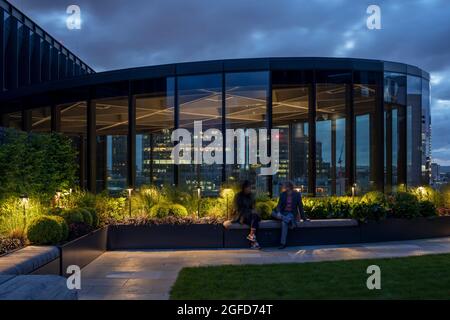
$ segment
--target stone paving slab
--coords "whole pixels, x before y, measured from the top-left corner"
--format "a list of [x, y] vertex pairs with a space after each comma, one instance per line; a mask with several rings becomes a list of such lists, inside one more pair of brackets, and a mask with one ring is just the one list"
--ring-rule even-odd
[[79, 300], [162, 300], [169, 299], [169, 292], [176, 280], [179, 271], [184, 267], [230, 265], [297, 263], [344, 260], [387, 258], [443, 253], [450, 253], [450, 237], [447, 238], [363, 244], [316, 246], [293, 247], [282, 251], [272, 248], [255, 251], [246, 249], [190, 250], [173, 251], [149, 250], [122, 251], [106, 252], [82, 270], [82, 289], [79, 293]]

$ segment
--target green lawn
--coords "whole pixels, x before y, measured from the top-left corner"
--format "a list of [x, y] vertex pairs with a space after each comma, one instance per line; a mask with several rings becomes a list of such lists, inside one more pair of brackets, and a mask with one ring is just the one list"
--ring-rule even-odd
[[[236, 300], [241, 299], [378, 299], [450, 299], [450, 254], [390, 259], [379, 259], [293, 264], [230, 266], [187, 268], [182, 270], [171, 292], [171, 299], [191, 299], [195, 300], [224, 299]], [[366, 272], [368, 265], [378, 265], [381, 269], [381, 290], [375, 290], [371, 291], [367, 289], [366, 282], [369, 276]]]

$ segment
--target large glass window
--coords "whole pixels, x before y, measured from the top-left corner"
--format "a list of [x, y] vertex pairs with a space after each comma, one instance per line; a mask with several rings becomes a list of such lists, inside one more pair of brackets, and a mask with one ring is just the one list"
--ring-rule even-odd
[[431, 175], [431, 125], [430, 102], [430, 84], [428, 80], [422, 78], [422, 184], [429, 184]]
[[81, 187], [86, 186], [87, 172], [87, 159], [86, 155], [87, 151], [87, 107], [85, 101], [79, 102], [71, 103], [58, 106], [58, 110], [60, 113], [60, 131], [71, 139], [73, 145], [78, 152], [77, 154], [78, 170], [78, 181]]
[[290, 71], [274, 71], [272, 75], [273, 87], [273, 91], [272, 95], [273, 99], [272, 113], [273, 129], [280, 129], [279, 144], [280, 151], [279, 158], [279, 171], [273, 178], [273, 186], [272, 191], [274, 197], [278, 196], [280, 192], [282, 183], [287, 180], [292, 180], [296, 186], [304, 192], [308, 192], [308, 147], [309, 143], [308, 134], [308, 116], [310, 85], [312, 77], [312, 72]]
[[[202, 159], [203, 165], [193, 164], [197, 152], [201, 156], [203, 151], [210, 152], [215, 156], [215, 152], [222, 152], [223, 144], [218, 145], [212, 150], [207, 150], [207, 146], [214, 142], [214, 136], [221, 133], [222, 125], [222, 74], [212, 74], [210, 75], [178, 77], [179, 127], [190, 130], [192, 137], [192, 144], [193, 148], [190, 150], [192, 161], [190, 164], [183, 164], [179, 166], [179, 185], [187, 187], [191, 189], [200, 187], [204, 195], [217, 195], [220, 190], [222, 179], [222, 166], [219, 164], [207, 165]], [[194, 121], [201, 122], [200, 138], [194, 133]], [[201, 144], [201, 150], [199, 150], [194, 141], [195, 138], [203, 140]]]
[[384, 73], [384, 106], [385, 128], [385, 191], [389, 192], [396, 191], [399, 183], [399, 168], [405, 167], [404, 166], [399, 155], [401, 151], [400, 148], [404, 143], [400, 141], [402, 137], [400, 129], [405, 121], [404, 117], [406, 105], [406, 75], [397, 73]]
[[95, 100], [96, 112], [97, 152], [97, 192], [105, 189], [112, 193], [119, 193], [128, 187], [127, 178], [127, 146], [128, 124], [128, 97], [119, 97], [117, 98]]
[[422, 172], [421, 168], [422, 162], [422, 150], [421, 152], [422, 144], [422, 121], [421, 117], [422, 87], [421, 78], [413, 76], [408, 76], [407, 79], [407, 186], [410, 187], [420, 185]]
[[148, 93], [136, 95], [136, 187], [150, 184], [158, 186], [171, 185], [174, 183], [173, 174], [173, 162], [171, 155], [173, 144], [171, 141], [171, 134], [174, 127], [174, 78], [159, 79], [142, 82], [139, 89]]
[[376, 157], [375, 150], [377, 131], [380, 126], [376, 122], [376, 99], [377, 95], [375, 73], [369, 72], [356, 72], [354, 84], [354, 104], [355, 126], [355, 156], [356, 170], [355, 174], [356, 188], [359, 194], [376, 189]]
[[31, 131], [34, 132], [51, 132], [51, 108], [49, 107], [44, 107], [42, 108], [37, 108], [32, 110], [31, 113]]
[[346, 145], [345, 133], [347, 108], [346, 101], [347, 83], [350, 83], [351, 75], [350, 71], [344, 72], [317, 72], [316, 102], [316, 194], [319, 195], [345, 194], [346, 184], [346, 168], [345, 157]]
[[[255, 185], [258, 192], [267, 192], [267, 176], [261, 176], [261, 164], [250, 164], [249, 143], [249, 129], [255, 129], [258, 136], [258, 129], [267, 128], [267, 100], [269, 85], [269, 72], [254, 72], [250, 73], [232, 73], [226, 74], [226, 119], [227, 129], [246, 129], [245, 148], [236, 148], [240, 145], [235, 141], [234, 155], [235, 159], [234, 164], [227, 164], [226, 168], [227, 174], [227, 180], [232, 183], [238, 183], [244, 180], [249, 180]], [[237, 159], [245, 159], [244, 164], [238, 164]], [[230, 152], [227, 147], [226, 152]], [[227, 141], [227, 144], [231, 142]]]

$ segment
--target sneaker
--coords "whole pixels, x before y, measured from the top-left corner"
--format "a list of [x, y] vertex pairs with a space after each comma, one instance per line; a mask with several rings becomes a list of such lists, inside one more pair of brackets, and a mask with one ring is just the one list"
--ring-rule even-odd
[[254, 235], [250, 235], [250, 233], [247, 237], [247, 241], [248, 240], [252, 242], [256, 242], [256, 236]]
[[286, 245], [285, 244], [281, 244], [278, 248], [280, 250], [282, 250], [286, 248]]
[[251, 248], [252, 249], [258, 250], [261, 249], [261, 248], [258, 242], [256, 242], [256, 241], [252, 243]]

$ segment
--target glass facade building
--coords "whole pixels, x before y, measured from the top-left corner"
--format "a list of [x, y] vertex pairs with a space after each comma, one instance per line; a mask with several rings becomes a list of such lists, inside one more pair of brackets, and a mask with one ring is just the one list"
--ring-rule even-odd
[[[354, 186], [358, 194], [373, 190], [390, 191], [429, 183], [431, 156], [430, 86], [428, 73], [411, 65], [373, 60], [334, 58], [268, 58], [213, 61], [165, 65], [82, 75], [69, 79], [46, 82], [0, 93], [1, 125], [34, 132], [60, 132], [72, 138], [78, 153], [80, 186], [95, 192], [106, 190], [114, 194], [130, 187], [176, 185], [196, 190], [200, 188], [205, 197], [218, 194], [222, 185], [249, 179], [258, 191], [278, 195], [282, 181], [291, 180], [305, 193], [316, 196], [348, 194]], [[248, 149], [229, 148], [225, 129], [244, 129], [246, 142], [253, 141], [248, 129], [278, 129], [279, 157], [279, 171], [273, 176], [260, 175], [264, 165], [251, 163]], [[223, 141], [217, 141], [211, 154], [223, 155], [223, 164], [197, 164], [187, 161], [176, 166], [171, 156], [174, 144], [171, 138], [174, 129], [184, 128], [195, 138], [194, 123], [201, 120], [203, 141], [187, 150], [194, 159], [196, 150], [208, 148], [218, 131], [223, 133]], [[230, 152], [233, 159], [242, 161], [226, 162]], [[264, 142], [257, 136], [258, 145]]]
[[[258, 191], [278, 195], [283, 181], [290, 180], [304, 193], [319, 196], [348, 194], [354, 187], [359, 194], [372, 190], [391, 191], [429, 183], [431, 170], [430, 74], [414, 66], [377, 60], [334, 58], [275, 58], [226, 60], [164, 65], [97, 73], [7, 1], [0, 0], [0, 126], [31, 132], [59, 132], [70, 137], [78, 153], [78, 182], [81, 187], [96, 192], [118, 193], [129, 187], [175, 185], [195, 190], [200, 189], [205, 196], [216, 195], [224, 184], [250, 180]], [[185, 150], [194, 160], [200, 149], [224, 160], [219, 164], [197, 164], [188, 160], [176, 165], [172, 157], [174, 129], [186, 129], [194, 140], [200, 135], [204, 139]], [[265, 165], [252, 161], [251, 146], [273, 145], [275, 138], [279, 144], [278, 170], [275, 175], [261, 175]], [[276, 137], [269, 139], [253, 134], [262, 130], [278, 129]], [[243, 137], [231, 142], [225, 133], [227, 129], [236, 132], [243, 129]], [[195, 124], [202, 121], [201, 132], [195, 132]], [[217, 140], [218, 133], [222, 133], [222, 140]], [[258, 157], [268, 156], [259, 151]]]

